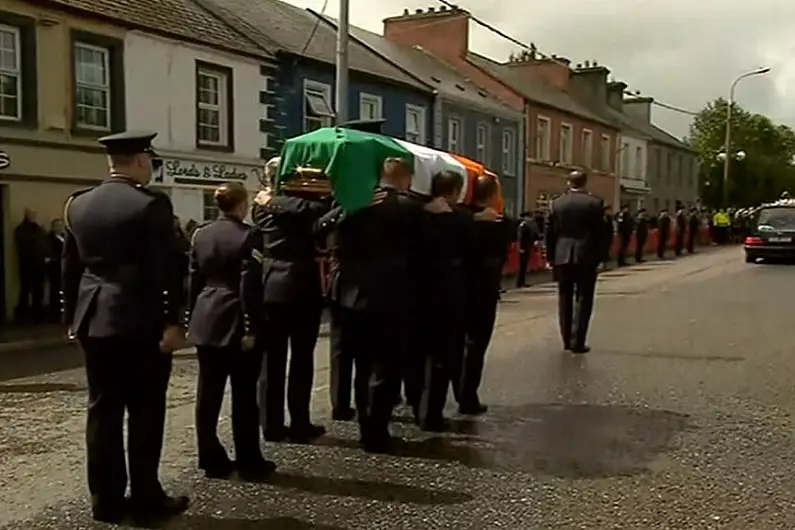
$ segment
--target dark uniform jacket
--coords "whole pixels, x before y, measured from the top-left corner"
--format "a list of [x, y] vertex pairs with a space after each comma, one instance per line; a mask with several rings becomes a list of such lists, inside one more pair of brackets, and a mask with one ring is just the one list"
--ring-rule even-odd
[[678, 239], [683, 239], [685, 235], [687, 228], [687, 215], [684, 210], [679, 210], [676, 215], [676, 231]]
[[[506, 219], [502, 219], [494, 222], [472, 220], [473, 240], [473, 257], [468, 274], [468, 282], [471, 287], [472, 303], [478, 303], [498, 298], [501, 287], [503, 266], [505, 262], [508, 245], [514, 239], [516, 232], [516, 224]], [[486, 208], [476, 205], [467, 206], [470, 216], [481, 212]]]
[[321, 218], [321, 230], [325, 225], [338, 223], [336, 235], [335, 264], [331, 279], [330, 298], [346, 309], [386, 311], [404, 311], [413, 301], [415, 286], [414, 278], [421, 261], [422, 239], [428, 216], [421, 202], [390, 188], [381, 187], [375, 193], [384, 197], [365, 209], [343, 216], [335, 210]]
[[618, 232], [622, 238], [626, 240], [630, 238], [634, 230], [634, 221], [630, 213], [622, 211], [618, 214], [617, 219], [617, 224]]
[[420, 287], [423, 302], [435, 310], [447, 311], [460, 308], [466, 302], [467, 282], [476, 259], [475, 236], [475, 223], [470, 212], [463, 207], [456, 207], [453, 211], [435, 214], [428, 214], [427, 249], [424, 260], [427, 266], [420, 278]]
[[114, 176], [92, 189], [79, 192], [69, 198], [65, 206], [64, 217], [67, 228], [63, 251], [62, 266], [65, 322], [77, 334], [92, 337], [127, 337], [160, 339], [165, 325], [180, 323], [180, 304], [184, 298], [176, 259], [178, 254], [171, 202], [168, 196], [140, 185], [122, 176]]
[[256, 229], [239, 220], [223, 216], [217, 220], [196, 230], [193, 237], [190, 259], [189, 302], [190, 312], [190, 337], [195, 344], [201, 346], [226, 347], [237, 344], [245, 333], [249, 332], [251, 323], [260, 321], [262, 304], [262, 240]]
[[636, 238], [639, 240], [646, 240], [648, 236], [649, 222], [647, 218], [643, 215], [637, 215], [635, 222], [635, 228]]
[[254, 204], [252, 208], [252, 219], [262, 232], [264, 244], [264, 303], [322, 303], [322, 294], [318, 248], [328, 225], [321, 229], [320, 218], [330, 212], [330, 205], [327, 201], [311, 200], [297, 197], [280, 195], [274, 197], [265, 205]]
[[600, 262], [606, 259], [609, 238], [612, 237], [612, 230], [608, 236], [604, 221], [604, 206], [602, 200], [582, 190], [573, 190], [553, 200], [547, 225], [546, 235], [547, 257], [554, 266], [575, 265], [585, 268], [596, 268]]
[[517, 238], [520, 250], [525, 251], [529, 251], [533, 246], [538, 237], [538, 228], [534, 220], [530, 218], [524, 218], [519, 224]]

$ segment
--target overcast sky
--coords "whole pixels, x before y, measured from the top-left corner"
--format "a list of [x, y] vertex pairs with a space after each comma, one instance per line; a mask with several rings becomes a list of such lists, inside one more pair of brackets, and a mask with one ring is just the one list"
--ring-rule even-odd
[[[695, 111], [714, 98], [727, 95], [732, 80], [743, 73], [763, 65], [773, 69], [767, 76], [743, 80], [738, 86], [735, 97], [739, 104], [751, 111], [767, 114], [777, 121], [795, 127], [795, 0], [537, 0], [509, 2], [504, 0], [458, 0], [458, 5], [523, 42], [534, 42], [541, 52], [569, 57], [573, 64], [594, 59], [611, 69], [614, 77], [660, 102]], [[433, 0], [351, 0], [351, 24], [381, 33], [383, 17], [401, 14], [404, 8], [415, 9], [441, 6]], [[518, 47], [471, 23], [470, 50], [503, 60]], [[655, 107], [653, 121], [678, 136], [686, 134], [692, 117]], [[287, 0], [295, 5], [321, 10], [325, 0]], [[327, 14], [338, 16], [339, 0], [328, 0]]]

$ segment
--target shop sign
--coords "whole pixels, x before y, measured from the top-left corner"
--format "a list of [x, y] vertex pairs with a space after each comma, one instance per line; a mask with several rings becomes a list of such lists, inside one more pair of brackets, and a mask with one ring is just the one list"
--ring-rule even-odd
[[11, 164], [11, 159], [9, 154], [2, 150], [0, 150], [0, 170], [3, 170], [8, 168]]
[[226, 182], [245, 182], [250, 179], [257, 183], [262, 174], [261, 168], [232, 164], [208, 162], [187, 161], [167, 158], [163, 160], [163, 163], [155, 180], [159, 182], [172, 182], [178, 184], [197, 184], [214, 185]]

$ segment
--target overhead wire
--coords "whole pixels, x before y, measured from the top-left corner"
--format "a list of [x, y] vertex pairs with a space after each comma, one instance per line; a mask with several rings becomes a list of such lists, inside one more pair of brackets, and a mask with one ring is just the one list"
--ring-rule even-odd
[[[528, 45], [487, 22], [475, 16], [469, 11], [462, 8], [458, 5], [452, 3], [447, 0], [436, 0], [448, 8], [465, 12], [470, 20], [487, 30], [527, 51], [532, 51], [542, 58], [559, 65], [569, 68], [569, 65], [559, 60], [555, 57], [539, 52], [534, 45]], [[696, 117], [699, 113], [652, 99], [652, 104], [676, 112]], [[623, 94], [635, 98], [641, 97], [640, 95], [629, 90], [625, 90]]]

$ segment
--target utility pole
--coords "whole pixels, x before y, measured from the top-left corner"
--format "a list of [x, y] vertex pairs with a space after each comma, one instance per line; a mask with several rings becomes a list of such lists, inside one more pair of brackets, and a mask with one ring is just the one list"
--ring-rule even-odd
[[349, 38], [349, 0], [340, 0], [339, 15], [337, 34], [335, 100], [336, 122], [338, 125], [348, 121], [349, 76], [348, 44]]

